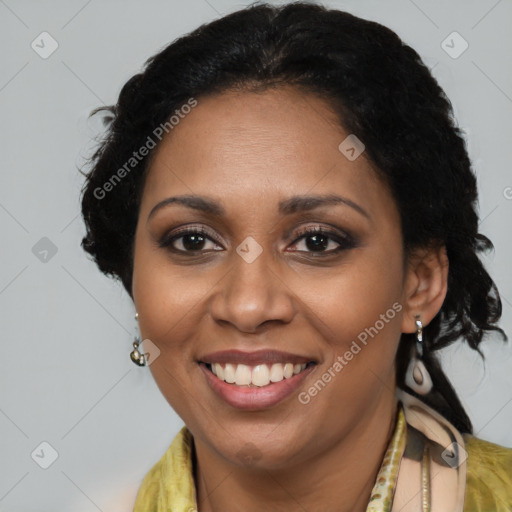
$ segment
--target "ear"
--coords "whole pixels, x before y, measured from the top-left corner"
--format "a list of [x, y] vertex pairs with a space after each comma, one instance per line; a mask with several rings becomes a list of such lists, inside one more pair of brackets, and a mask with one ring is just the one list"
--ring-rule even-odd
[[404, 282], [404, 294], [403, 298], [404, 312], [402, 323], [402, 333], [416, 333], [415, 316], [419, 315], [424, 326], [428, 325], [441, 308], [447, 293], [447, 284], [449, 264], [445, 246], [426, 248], [414, 250], [409, 257]]

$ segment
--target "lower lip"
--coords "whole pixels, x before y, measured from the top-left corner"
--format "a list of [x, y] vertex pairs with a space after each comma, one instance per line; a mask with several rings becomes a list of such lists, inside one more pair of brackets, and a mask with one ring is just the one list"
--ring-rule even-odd
[[199, 365], [205, 375], [209, 386], [226, 402], [235, 408], [247, 410], [256, 410], [269, 408], [277, 404], [292, 394], [315, 367], [313, 364], [298, 374], [278, 382], [262, 387], [243, 387], [227, 383], [217, 378], [204, 364]]

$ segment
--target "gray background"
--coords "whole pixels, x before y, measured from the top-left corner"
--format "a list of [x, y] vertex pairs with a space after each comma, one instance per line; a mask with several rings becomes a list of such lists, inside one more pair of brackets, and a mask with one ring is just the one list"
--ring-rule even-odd
[[[128, 358], [135, 329], [133, 306], [120, 285], [102, 276], [78, 246], [84, 231], [77, 204], [83, 179], [77, 170], [101, 127], [86, 119], [93, 107], [114, 102], [122, 85], [149, 57], [170, 41], [201, 24], [250, 3], [226, 0], [152, 1], [62, 0], [58, 1], [0, 0], [0, 29], [2, 64], [0, 68], [1, 167], [0, 218], [2, 233], [0, 300], [2, 335], [2, 367], [0, 375], [0, 510], [4, 512], [51, 511], [118, 512], [130, 510], [143, 476], [163, 454], [181, 425], [154, 383], [148, 368], [136, 368]], [[466, 131], [470, 155], [479, 178], [481, 230], [495, 242], [496, 251], [484, 259], [503, 296], [503, 328], [512, 335], [512, 297], [510, 220], [512, 215], [512, 73], [510, 68], [512, 41], [512, 1], [354, 0], [323, 2], [389, 26], [420, 53], [452, 100], [460, 126]], [[512, 352], [510, 346], [492, 338], [485, 344], [486, 366], [464, 345], [449, 348], [442, 361], [471, 417], [478, 437], [512, 447]], [[56, 51], [44, 60], [30, 45], [45, 30], [59, 43]], [[455, 30], [470, 44], [467, 50], [456, 58], [447, 54], [441, 43]], [[448, 39], [452, 54], [461, 51], [462, 40]], [[46, 470], [39, 466], [52, 462], [52, 449], [59, 456]], [[44, 52], [50, 48], [50, 40], [45, 39]]]

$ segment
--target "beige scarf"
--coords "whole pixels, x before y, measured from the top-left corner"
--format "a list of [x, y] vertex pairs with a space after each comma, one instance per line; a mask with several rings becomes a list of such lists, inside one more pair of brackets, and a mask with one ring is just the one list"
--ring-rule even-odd
[[392, 508], [392, 512], [416, 512], [420, 511], [451, 512], [463, 512], [466, 480], [466, 457], [465, 443], [459, 431], [437, 412], [401, 389], [397, 389], [396, 396], [402, 402], [407, 426], [407, 437], [399, 468]]

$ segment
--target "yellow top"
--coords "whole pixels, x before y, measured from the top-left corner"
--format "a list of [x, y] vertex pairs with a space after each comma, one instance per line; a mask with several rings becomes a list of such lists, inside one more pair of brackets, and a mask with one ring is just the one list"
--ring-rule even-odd
[[468, 454], [464, 512], [512, 512], [512, 450], [474, 437], [465, 433], [464, 438]]
[[193, 439], [188, 429], [184, 426], [174, 439], [167, 451], [146, 475], [138, 492], [134, 508], [134, 512], [181, 512], [193, 512], [197, 509], [192, 464], [192, 451]]

